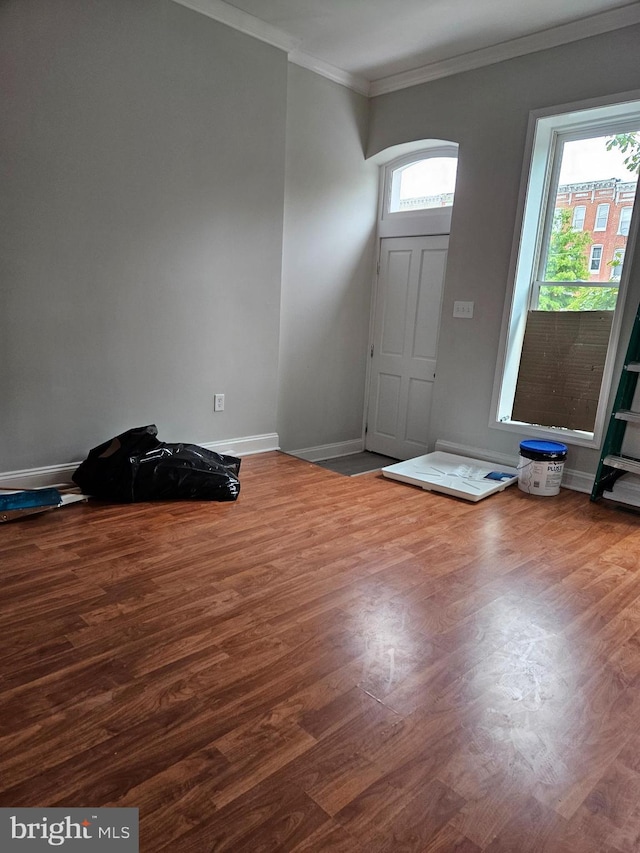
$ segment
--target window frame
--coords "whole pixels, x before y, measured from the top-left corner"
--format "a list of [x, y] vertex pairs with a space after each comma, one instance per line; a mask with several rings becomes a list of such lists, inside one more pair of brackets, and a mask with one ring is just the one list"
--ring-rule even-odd
[[[633, 206], [625, 206], [620, 208], [619, 222], [618, 225], [617, 236], [629, 236], [631, 224], [633, 220]], [[623, 218], [625, 219], [626, 230], [622, 230]], [[632, 211], [627, 216], [623, 216], [627, 211]]]
[[616, 247], [613, 252], [612, 261], [620, 260], [620, 264], [611, 266], [611, 270], [610, 281], [615, 281], [619, 282], [621, 276], [616, 274], [617, 269], [621, 265], [624, 271], [624, 262], [626, 251], [626, 247]]
[[[610, 212], [610, 203], [599, 203], [597, 206], [596, 211], [593, 231], [606, 231], [607, 229]], [[605, 211], [604, 220], [604, 225], [597, 225], [600, 218], [600, 213], [603, 209]]]
[[[604, 246], [601, 244], [592, 244], [588, 263], [589, 275], [595, 275], [600, 274], [602, 265]], [[597, 258], [597, 267], [594, 268], [593, 264], [596, 259], [594, 256], [596, 250], [600, 251]]]
[[[576, 205], [573, 209], [572, 226], [572, 230], [577, 231], [584, 231], [584, 225], [586, 217], [586, 205]], [[582, 216], [578, 217], [576, 215], [580, 211]], [[578, 228], [577, 221], [579, 221], [579, 226]]]
[[621, 95], [559, 106], [530, 112], [529, 122], [507, 288], [491, 406], [489, 427], [544, 438], [554, 438], [570, 444], [594, 448], [600, 446], [604, 430], [631, 265], [629, 261], [632, 257], [640, 217], [637, 213], [640, 193], [636, 193], [627, 245], [627, 257], [618, 286], [618, 296], [604, 369], [594, 428], [592, 432], [534, 425], [512, 420], [511, 416], [528, 310], [539, 289], [538, 272], [545, 262], [555, 207], [555, 197], [560, 169], [560, 159], [557, 155], [558, 146], [567, 141], [637, 128], [640, 115], [640, 90]]

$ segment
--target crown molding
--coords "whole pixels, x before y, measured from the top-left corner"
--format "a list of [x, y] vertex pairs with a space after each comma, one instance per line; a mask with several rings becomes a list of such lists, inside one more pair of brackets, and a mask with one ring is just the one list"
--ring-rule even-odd
[[507, 41], [485, 48], [463, 54], [411, 70], [372, 81], [370, 87], [370, 97], [385, 94], [463, 72], [494, 64], [523, 55], [558, 46], [625, 27], [640, 23], [640, 3], [636, 2], [620, 8], [601, 13], [563, 25], [547, 29], [525, 36]]
[[273, 26], [250, 14], [242, 11], [221, 0], [171, 0], [174, 2], [278, 48], [283, 50], [287, 53], [289, 61], [364, 95], [369, 96], [370, 81], [363, 77], [353, 74], [298, 49], [299, 41], [286, 32]]
[[288, 59], [292, 63], [307, 69], [366, 96], [370, 95], [370, 81], [362, 76], [353, 74], [323, 61], [303, 51], [295, 49], [289, 53]]
[[634, 2], [623, 7], [594, 15], [563, 25], [504, 42], [372, 81], [332, 65], [300, 49], [300, 42], [288, 33], [232, 6], [222, 0], [171, 0], [174, 2], [287, 52], [289, 61], [364, 95], [373, 97], [497, 63], [524, 55], [640, 23], [640, 2]]
[[298, 40], [286, 32], [275, 27], [250, 14], [244, 12], [220, 0], [173, 0], [171, 1], [204, 15], [252, 37], [281, 49], [288, 53], [296, 48], [299, 44]]

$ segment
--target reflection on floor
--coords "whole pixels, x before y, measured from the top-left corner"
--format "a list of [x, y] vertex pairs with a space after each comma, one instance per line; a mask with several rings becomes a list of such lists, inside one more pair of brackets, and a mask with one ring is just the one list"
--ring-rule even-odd
[[315, 463], [321, 467], [348, 476], [353, 476], [378, 470], [389, 465], [393, 464], [398, 461], [397, 459], [367, 451], [319, 461]]

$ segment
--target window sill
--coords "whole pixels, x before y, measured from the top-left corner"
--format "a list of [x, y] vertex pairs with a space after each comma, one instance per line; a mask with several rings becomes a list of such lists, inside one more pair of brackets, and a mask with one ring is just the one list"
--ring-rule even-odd
[[504, 421], [491, 421], [488, 427], [531, 436], [531, 437], [559, 441], [566, 444], [592, 448], [600, 448], [600, 437], [591, 432], [549, 427], [536, 426], [523, 422], [506, 420]]

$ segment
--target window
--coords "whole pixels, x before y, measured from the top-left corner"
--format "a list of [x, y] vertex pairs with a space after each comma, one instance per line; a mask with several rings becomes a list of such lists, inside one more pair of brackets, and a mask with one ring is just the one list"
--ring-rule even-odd
[[379, 237], [435, 234], [449, 234], [455, 192], [458, 157], [458, 147], [456, 143], [432, 140], [426, 143], [426, 147], [388, 163], [383, 171], [379, 233]]
[[576, 231], [582, 231], [584, 227], [585, 218], [586, 214], [586, 206], [580, 205], [574, 208], [572, 224], [572, 229]]
[[605, 231], [607, 227], [610, 205], [608, 204], [599, 204], [597, 208], [594, 230], [599, 231]]
[[589, 262], [589, 270], [591, 274], [599, 273], [602, 259], [602, 255], [603, 247], [600, 245], [592, 245]]
[[620, 212], [620, 216], [618, 232], [619, 235], [627, 236], [629, 233], [632, 211], [632, 207], [623, 207]]
[[392, 173], [391, 194], [389, 208], [389, 213], [452, 206], [454, 197], [457, 165], [457, 157], [435, 155], [395, 168]]
[[616, 248], [612, 259], [609, 263], [611, 270], [610, 279], [613, 281], [619, 281], [622, 268], [624, 262], [625, 248]]
[[[625, 196], [628, 214], [618, 207], [621, 187], [634, 193], [637, 178], [624, 164], [624, 156], [617, 138], [640, 129], [640, 100], [573, 108], [560, 114], [544, 109], [532, 115], [529, 132], [530, 156], [514, 245], [509, 303], [506, 309], [494, 388], [490, 426], [541, 437], [559, 436], [563, 442], [598, 447], [606, 417], [606, 405], [619, 333], [626, 280], [624, 273], [624, 246], [606, 249], [616, 238], [612, 230], [617, 226], [624, 239], [630, 230], [633, 200]], [[603, 232], [596, 243], [586, 225], [593, 221], [593, 231]], [[593, 220], [587, 220], [587, 208], [597, 199]], [[610, 216], [612, 205], [617, 215]]]

